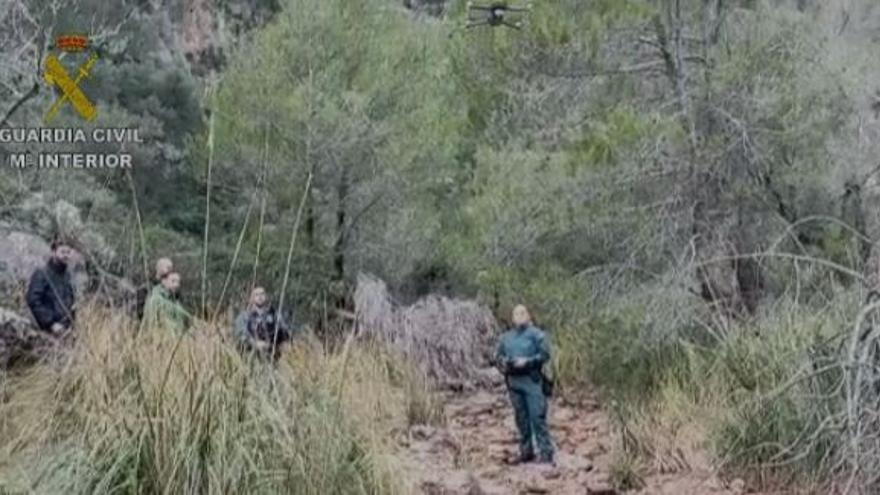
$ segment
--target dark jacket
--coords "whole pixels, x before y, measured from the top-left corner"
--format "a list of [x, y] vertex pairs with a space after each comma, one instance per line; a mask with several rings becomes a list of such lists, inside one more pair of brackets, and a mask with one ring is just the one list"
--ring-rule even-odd
[[70, 275], [65, 265], [50, 260], [45, 267], [35, 271], [30, 280], [26, 296], [26, 301], [40, 329], [50, 331], [53, 324], [58, 323], [67, 328], [71, 327], [75, 319], [75, 294]]
[[[500, 337], [495, 356], [495, 361], [499, 368], [508, 378], [508, 385], [513, 388], [524, 388], [541, 385], [543, 380], [542, 369], [545, 363], [549, 362], [551, 355], [549, 343], [544, 331], [532, 325], [517, 327], [506, 332]], [[515, 369], [512, 364], [516, 358], [524, 358], [525, 362], [523, 366]]]
[[276, 346], [290, 339], [291, 335], [290, 329], [284, 319], [278, 315], [274, 307], [270, 307], [262, 311], [250, 308], [240, 313], [235, 322], [234, 335], [237, 341], [247, 349], [253, 341], [272, 343]]

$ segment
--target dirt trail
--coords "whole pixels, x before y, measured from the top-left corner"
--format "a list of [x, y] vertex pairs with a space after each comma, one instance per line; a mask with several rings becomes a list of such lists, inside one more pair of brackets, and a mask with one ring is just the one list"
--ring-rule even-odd
[[[615, 494], [610, 481], [614, 440], [607, 417], [595, 399], [585, 398], [575, 403], [557, 399], [552, 402], [550, 425], [558, 450], [557, 467], [535, 464], [512, 466], [505, 462], [517, 453], [516, 435], [511, 411], [503, 385], [499, 383], [490, 388], [446, 395], [444, 408], [447, 424], [441, 428], [415, 427], [400, 439], [402, 450], [402, 464], [412, 481], [412, 493], [430, 495], [453, 495], [578, 494]], [[706, 467], [691, 467], [687, 470], [671, 474], [650, 474], [643, 489], [629, 493], [684, 495], [690, 494], [737, 495], [744, 492], [740, 487], [727, 487]]]

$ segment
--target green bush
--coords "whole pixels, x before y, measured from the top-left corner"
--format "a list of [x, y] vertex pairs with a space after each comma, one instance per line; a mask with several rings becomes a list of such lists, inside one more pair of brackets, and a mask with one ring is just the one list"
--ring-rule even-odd
[[698, 395], [723, 401], [715, 406], [722, 413], [710, 422], [710, 435], [717, 455], [727, 468], [754, 473], [757, 468], [794, 473], [808, 480], [833, 476], [835, 456], [842, 451], [845, 438], [836, 428], [833, 420], [846, 407], [842, 385], [844, 377], [842, 337], [848, 335], [845, 319], [840, 316], [846, 312], [847, 301], [842, 298], [827, 307], [813, 309], [782, 302], [774, 313], [751, 324], [741, 324], [723, 344], [711, 352], [689, 354], [694, 375], [690, 377], [690, 387], [698, 391]]
[[642, 321], [635, 315], [631, 315], [628, 319], [625, 315], [601, 320], [596, 324], [593, 336], [592, 351], [589, 355], [587, 372], [594, 382], [609, 394], [619, 399], [634, 400], [647, 400], [667, 376], [683, 359], [683, 349], [678, 341], [671, 339], [656, 343], [648, 341], [642, 332]]

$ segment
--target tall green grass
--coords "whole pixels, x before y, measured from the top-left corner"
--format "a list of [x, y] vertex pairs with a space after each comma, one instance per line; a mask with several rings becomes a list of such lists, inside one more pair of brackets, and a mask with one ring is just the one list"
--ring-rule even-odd
[[[717, 402], [712, 407], [721, 413], [710, 423], [712, 444], [719, 459], [725, 467], [749, 476], [780, 479], [792, 478], [816, 487], [832, 481], [836, 474], [837, 461], [848, 439], [835, 420], [846, 407], [843, 385], [847, 365], [843, 342], [850, 337], [851, 314], [857, 313], [859, 308], [842, 299], [824, 308], [812, 308], [788, 304], [780, 304], [775, 311], [751, 324], [743, 325], [722, 346], [710, 353], [691, 353], [691, 363], [695, 373], [689, 380], [705, 403]], [[707, 379], [701, 383], [695, 379], [698, 374]]]
[[707, 462], [731, 476], [743, 477], [757, 488], [774, 488], [795, 483], [800, 493], [825, 493], [836, 482], [848, 439], [839, 422], [846, 408], [843, 385], [846, 363], [843, 343], [850, 335], [851, 315], [858, 312], [858, 305], [847, 295], [819, 308], [783, 301], [753, 320], [734, 323], [714, 342], [693, 337], [693, 330], [685, 327], [666, 340], [668, 346], [651, 349], [628, 338], [629, 332], [616, 331], [623, 341], [603, 347], [624, 356], [641, 356], [643, 362], [633, 361], [609, 359], [600, 360], [599, 376], [617, 390], [639, 393], [615, 395], [621, 401], [620, 427], [649, 463], [661, 470], [685, 469], [694, 462], [706, 463], [701, 452], [708, 451], [713, 457]]
[[172, 494], [207, 493], [384, 494], [405, 493], [405, 481], [393, 469], [391, 429], [406, 421], [427, 421], [437, 417], [427, 390], [404, 362], [383, 350], [350, 344], [342, 352], [330, 354], [312, 339], [300, 339], [277, 365], [243, 357], [221, 337], [224, 330], [206, 325], [181, 338], [146, 329], [136, 334], [130, 323], [102, 311], [90, 311], [81, 323], [76, 344], [68, 355], [7, 377], [0, 407], [0, 490], [26, 493], [109, 494]]

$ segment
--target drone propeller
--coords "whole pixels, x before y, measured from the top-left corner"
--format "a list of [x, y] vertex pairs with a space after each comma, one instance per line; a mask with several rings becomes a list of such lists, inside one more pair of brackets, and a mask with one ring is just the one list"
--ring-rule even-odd
[[470, 28], [487, 25], [494, 27], [501, 25], [509, 27], [514, 29], [521, 30], [522, 28], [522, 22], [511, 23], [506, 21], [502, 21], [495, 23], [488, 21], [479, 21], [471, 22], [466, 25], [467, 28]]
[[493, 11], [522, 12], [526, 12], [530, 10], [530, 7], [515, 7], [507, 5], [502, 3], [487, 5], [477, 5], [469, 4], [468, 7], [470, 10]]

